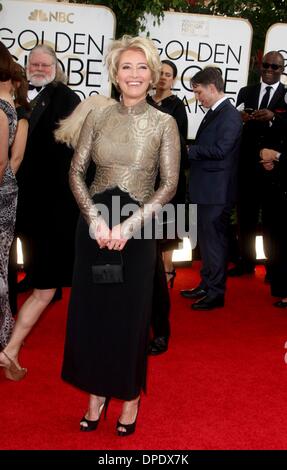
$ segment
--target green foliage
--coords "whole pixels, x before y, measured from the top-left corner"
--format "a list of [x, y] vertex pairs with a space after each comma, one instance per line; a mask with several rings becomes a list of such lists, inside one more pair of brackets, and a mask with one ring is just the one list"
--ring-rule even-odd
[[245, 18], [249, 20], [254, 30], [254, 38], [253, 45], [256, 50], [263, 48], [266, 34], [269, 27], [274, 23], [287, 21], [287, 2], [284, 0], [277, 0], [273, 1], [269, 0], [245, 1], [244, 4], [242, 1], [238, 0], [232, 2], [227, 0], [222, 0], [214, 1], [214, 0], [209, 3], [210, 13], [215, 14], [225, 14], [229, 16], [235, 16]]
[[163, 12], [171, 8], [177, 11], [187, 11], [188, 5], [187, 0], [174, 0], [170, 1], [164, 0], [111, 0], [104, 1], [88, 0], [73, 0], [74, 3], [82, 3], [107, 6], [112, 9], [115, 14], [117, 20], [116, 37], [120, 37], [124, 34], [136, 35], [140, 31], [145, 29], [142, 22], [145, 13], [150, 13], [155, 16], [156, 20], [160, 22], [163, 17]]

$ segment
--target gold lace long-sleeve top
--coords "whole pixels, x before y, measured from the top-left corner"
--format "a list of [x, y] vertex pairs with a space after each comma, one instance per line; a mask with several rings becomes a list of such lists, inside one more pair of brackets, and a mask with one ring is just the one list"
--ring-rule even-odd
[[[180, 158], [180, 143], [177, 125], [173, 117], [156, 109], [144, 100], [134, 106], [128, 108], [122, 103], [117, 103], [100, 112], [96, 110], [91, 111], [84, 122], [72, 162], [70, 172], [70, 185], [82, 213], [88, 224], [97, 222], [100, 216], [95, 208], [92, 198], [94, 194], [116, 187], [128, 193], [134, 199], [140, 203], [140, 208], [121, 224], [121, 233], [124, 238], [131, 238], [136, 231], [153, 215], [174, 196], [177, 187]], [[91, 159], [96, 163], [96, 172], [94, 180], [89, 190], [85, 183], [85, 175]], [[155, 178], [160, 169], [160, 184], [158, 189], [154, 192]]]

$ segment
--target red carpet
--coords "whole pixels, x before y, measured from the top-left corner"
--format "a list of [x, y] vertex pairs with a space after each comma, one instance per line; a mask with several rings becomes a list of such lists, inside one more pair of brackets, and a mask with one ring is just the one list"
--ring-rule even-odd
[[178, 268], [175, 286], [171, 291], [172, 301], [172, 336], [169, 350], [165, 355], [149, 358], [148, 394], [142, 398], [136, 434], [126, 438], [116, 437], [114, 428], [120, 411], [120, 401], [113, 400], [108, 411], [107, 421], [102, 420], [97, 431], [85, 434], [79, 432], [79, 420], [85, 411], [87, 402], [86, 395], [63, 382], [60, 378], [65, 322], [69, 290], [65, 290], [64, 299], [50, 307], [25, 343], [21, 356], [21, 363], [28, 368], [28, 375], [22, 382], [16, 383], [6, 380], [2, 372], [0, 380], [1, 394], [0, 408], [1, 424], [0, 449], [99, 449], [103, 450], [120, 449], [170, 449], [286, 449], [287, 445], [287, 366], [284, 361], [285, 345], [287, 338], [287, 311], [273, 308], [268, 285], [264, 284], [264, 269], [259, 267], [255, 276], [228, 280], [228, 291], [225, 308], [207, 312], [195, 312], [189, 308], [190, 302], [180, 297], [179, 289], [196, 285], [198, 278], [198, 263], [194, 263], [192, 268]]

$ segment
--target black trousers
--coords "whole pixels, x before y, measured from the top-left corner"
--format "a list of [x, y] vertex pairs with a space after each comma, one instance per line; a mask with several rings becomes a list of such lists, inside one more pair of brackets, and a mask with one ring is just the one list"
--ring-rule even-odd
[[230, 215], [232, 207], [227, 205], [205, 205], [199, 204], [197, 213], [198, 219], [198, 240], [200, 248], [202, 262], [201, 277], [201, 281], [200, 286], [207, 291], [211, 296], [224, 295], [225, 291], [227, 266], [228, 248], [228, 228], [230, 219]]
[[239, 182], [239, 187], [237, 207], [238, 225], [239, 260], [243, 267], [251, 270], [255, 267], [256, 261], [256, 252], [255, 241], [259, 225], [261, 228], [261, 232], [263, 236], [263, 244], [264, 250], [267, 260], [266, 264], [268, 268], [268, 260], [272, 255], [271, 251], [272, 247], [270, 242], [269, 227], [265, 220], [268, 216], [269, 204], [270, 204], [268, 192], [269, 182], [269, 176], [259, 171], [248, 174], [248, 168], [245, 168], [245, 173], [240, 175]]
[[277, 185], [270, 185], [268, 189], [268, 195], [269, 203], [266, 207], [264, 222], [268, 230], [269, 236], [269, 241], [271, 249], [269, 255], [269, 274], [271, 290], [271, 295], [279, 297], [287, 297], [287, 230], [285, 220], [287, 212], [287, 196]]

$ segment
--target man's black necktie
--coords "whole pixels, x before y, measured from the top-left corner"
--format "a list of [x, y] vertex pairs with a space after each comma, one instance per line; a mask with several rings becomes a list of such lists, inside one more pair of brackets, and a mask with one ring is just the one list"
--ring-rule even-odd
[[204, 117], [204, 123], [208, 118], [209, 120], [209, 118], [213, 112], [214, 111], [210, 108], [207, 112]]
[[201, 122], [199, 127], [197, 131], [196, 138], [198, 137], [202, 129], [207, 121], [211, 116], [213, 112], [214, 111], [210, 108], [205, 115], [202, 121]]
[[261, 102], [260, 105], [259, 109], [266, 109], [268, 106], [270, 95], [271, 90], [272, 88], [271, 86], [267, 86], [265, 89], [265, 94], [264, 94]]
[[43, 87], [41, 86], [35, 86], [31, 84], [29, 84], [29, 90], [35, 90], [36, 88], [37, 92], [40, 92]]

